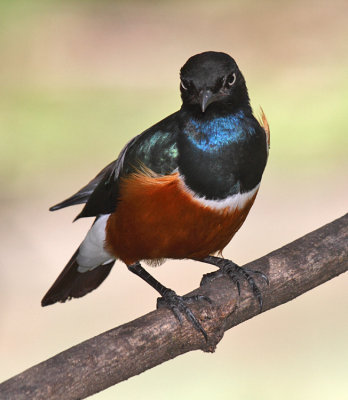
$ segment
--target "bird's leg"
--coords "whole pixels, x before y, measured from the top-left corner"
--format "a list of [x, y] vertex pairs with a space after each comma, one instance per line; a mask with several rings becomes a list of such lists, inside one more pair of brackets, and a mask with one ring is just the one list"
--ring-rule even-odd
[[162, 296], [157, 299], [157, 308], [168, 307], [173, 313], [180, 323], [182, 323], [182, 314], [185, 314], [188, 320], [192, 323], [196, 330], [202, 333], [206, 341], [208, 340], [207, 334], [186, 303], [189, 303], [198, 300], [204, 300], [210, 303], [212, 302], [208, 297], [199, 295], [193, 296], [179, 296], [172, 290], [164, 286], [144, 269], [139, 262], [127, 266], [129, 270], [144, 280], [158, 292]]
[[236, 285], [240, 296], [240, 279], [246, 279], [254, 295], [257, 299], [259, 303], [260, 307], [260, 311], [262, 311], [263, 300], [261, 291], [256, 284], [254, 279], [251, 275], [259, 275], [269, 286], [269, 281], [266, 275], [260, 271], [256, 271], [247, 269], [240, 267], [232, 261], [219, 257], [213, 256], [209, 256], [199, 261], [206, 263], [211, 264], [219, 268], [219, 270], [214, 272], [203, 275], [202, 279], [200, 284], [201, 286], [217, 278], [222, 276], [226, 276], [230, 278]]

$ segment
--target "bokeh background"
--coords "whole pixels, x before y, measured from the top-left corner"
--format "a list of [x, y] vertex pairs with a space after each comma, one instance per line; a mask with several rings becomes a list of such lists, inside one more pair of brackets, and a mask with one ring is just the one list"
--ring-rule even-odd
[[[204, 0], [154, 1], [0, 0], [0, 377], [1, 381], [83, 340], [151, 311], [155, 306], [156, 293], [119, 263], [100, 289], [82, 299], [45, 308], [39, 307], [41, 299], [83, 237], [91, 221], [85, 220], [70, 224], [79, 207], [49, 214], [48, 207], [76, 191], [117, 155], [127, 140], [180, 107], [178, 71], [189, 56], [205, 50], [228, 51], [237, 61], [246, 77], [255, 113], [262, 104], [271, 126], [271, 153], [259, 196], [246, 222], [224, 254], [242, 265], [344, 214], [347, 210], [348, 130], [348, 2], [341, 0], [250, 1]], [[291, 302], [257, 317], [229, 331], [213, 355], [200, 352], [187, 354], [96, 395], [93, 399], [175, 399], [179, 398], [220, 399], [348, 399], [348, 296], [347, 273]], [[169, 262], [152, 272], [162, 282], [182, 295], [196, 287], [209, 266], [190, 262]]]

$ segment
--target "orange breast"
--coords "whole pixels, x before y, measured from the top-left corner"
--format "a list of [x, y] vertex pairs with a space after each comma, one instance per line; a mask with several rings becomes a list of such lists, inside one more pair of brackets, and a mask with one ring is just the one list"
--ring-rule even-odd
[[174, 258], [179, 259], [186, 258], [201, 259], [222, 250], [228, 243], [243, 223], [255, 199], [257, 193], [240, 209], [231, 210], [225, 209], [217, 211], [203, 206], [184, 190], [177, 173], [167, 176], [151, 176], [139, 173], [131, 176], [121, 182], [120, 199], [115, 212], [109, 218], [106, 229], [106, 248], [113, 254], [127, 264], [146, 259]]

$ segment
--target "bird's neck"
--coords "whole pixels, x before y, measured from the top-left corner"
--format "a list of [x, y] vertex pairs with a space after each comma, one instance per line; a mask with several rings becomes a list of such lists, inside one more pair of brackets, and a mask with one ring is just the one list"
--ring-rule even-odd
[[183, 134], [191, 144], [193, 147], [208, 153], [215, 152], [221, 148], [234, 142], [240, 142], [246, 139], [252, 132], [245, 128], [245, 121], [250, 117], [252, 117], [251, 110], [244, 108], [240, 108], [233, 111], [222, 110], [221, 108], [215, 112], [213, 108], [211, 112], [201, 113], [191, 112], [187, 113], [182, 131]]
[[179, 172], [188, 188], [200, 196], [209, 199], [223, 199], [235, 194], [247, 192], [254, 189], [259, 182], [265, 165], [266, 155], [266, 150], [264, 134], [249, 109], [241, 108], [231, 113], [216, 113], [212, 116], [207, 113], [206, 115], [191, 113], [186, 113], [178, 140], [179, 159], [178, 160]]

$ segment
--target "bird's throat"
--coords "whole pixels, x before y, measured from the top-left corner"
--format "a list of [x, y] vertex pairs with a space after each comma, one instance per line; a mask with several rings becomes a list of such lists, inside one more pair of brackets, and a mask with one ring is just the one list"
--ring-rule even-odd
[[194, 116], [188, 116], [185, 122], [178, 140], [179, 160], [178, 159], [179, 171], [188, 187], [199, 196], [213, 200], [223, 200], [230, 196], [248, 192], [253, 189], [259, 184], [266, 161], [266, 150], [264, 133], [260, 131], [259, 126], [252, 116], [240, 109], [238, 112], [212, 118], [198, 118]]

